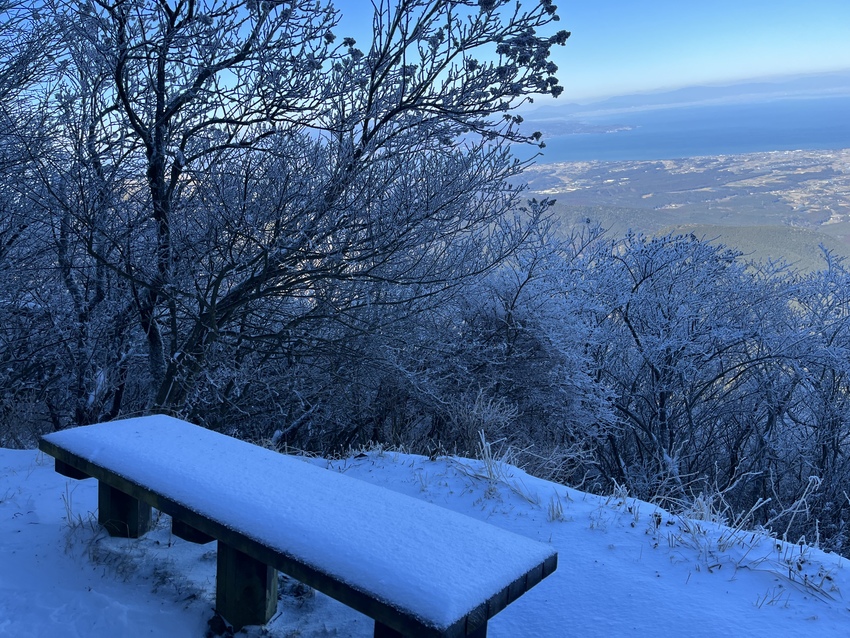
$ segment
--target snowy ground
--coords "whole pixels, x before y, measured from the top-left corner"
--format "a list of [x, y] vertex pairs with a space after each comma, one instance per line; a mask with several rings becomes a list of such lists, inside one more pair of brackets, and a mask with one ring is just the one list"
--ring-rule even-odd
[[[559, 554], [559, 570], [490, 621], [490, 638], [663, 635], [712, 636], [850, 636], [850, 561], [804, 546], [778, 543], [763, 535], [673, 517], [649, 504], [622, 497], [599, 498], [536, 479], [510, 466], [496, 464], [493, 470], [481, 462], [450, 458], [433, 461], [417, 456], [375, 452], [338, 462], [310, 461], [364, 480], [452, 509], [555, 546]], [[0, 450], [0, 636], [22, 638], [167, 636], [176, 638], [204, 636], [214, 603], [215, 545], [197, 546], [169, 536], [169, 522], [162, 516], [155, 530], [140, 540], [108, 539], [94, 520], [98, 490], [95, 481], [71, 481], [53, 472], [52, 459], [36, 452]], [[278, 613], [265, 628], [250, 628], [247, 635], [283, 637], [371, 637], [372, 621], [334, 601], [284, 579]]]

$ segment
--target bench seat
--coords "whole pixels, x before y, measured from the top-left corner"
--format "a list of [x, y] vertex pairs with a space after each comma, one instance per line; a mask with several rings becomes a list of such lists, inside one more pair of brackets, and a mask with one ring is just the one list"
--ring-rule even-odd
[[375, 636], [485, 636], [487, 620], [556, 569], [557, 555], [552, 547], [454, 512], [170, 417], [152, 416], [81, 427], [46, 435], [40, 440], [39, 448], [56, 459], [56, 470], [74, 478], [95, 477], [99, 486], [99, 520], [117, 535], [138, 536], [148, 530], [151, 506], [171, 515], [184, 536], [199, 542], [218, 539], [217, 610], [236, 627], [267, 622], [276, 604], [276, 570], [280, 570], [376, 620]]

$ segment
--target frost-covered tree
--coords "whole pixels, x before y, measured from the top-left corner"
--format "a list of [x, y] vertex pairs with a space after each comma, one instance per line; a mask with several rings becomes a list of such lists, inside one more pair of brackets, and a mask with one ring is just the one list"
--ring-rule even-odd
[[15, 247], [19, 245], [32, 220], [19, 182], [28, 178], [28, 172], [32, 159], [43, 154], [46, 143], [44, 99], [44, 92], [50, 88], [42, 83], [48, 71], [52, 70], [51, 53], [55, 48], [54, 32], [50, 25], [37, 19], [38, 14], [31, 4], [16, 0], [0, 0], [0, 177], [0, 267], [7, 264]]
[[[523, 167], [511, 157], [508, 142], [533, 141], [519, 134], [512, 110], [534, 93], [561, 93], [549, 52], [569, 35], [549, 29], [558, 16], [548, 0], [526, 9], [504, 2], [415, 0], [375, 5], [374, 41], [362, 44], [334, 35], [337, 13], [317, 2], [276, 3], [226, 0], [144, 0], [68, 2], [51, 0], [50, 14], [67, 48], [61, 58], [65, 75], [54, 101], [55, 124], [64, 131], [50, 167], [42, 172], [42, 204], [53, 211], [59, 237], [58, 258], [70, 298], [82, 320], [92, 301], [102, 304], [101, 283], [109, 279], [114, 298], [108, 307], [114, 320], [131, 321], [144, 344], [150, 409], [190, 413], [201, 397], [232, 401], [241, 391], [239, 367], [315, 351], [317, 340], [343, 340], [341, 335], [372, 330], [403, 308], [415, 312], [496, 265], [518, 248], [537, 219], [529, 214], [520, 225], [505, 217], [520, 202], [518, 191], [507, 184]], [[77, 188], [73, 197], [56, 188], [57, 180], [67, 188]], [[383, 316], [373, 310], [381, 306], [395, 309]], [[120, 372], [105, 387], [118, 388]]]
[[434, 448], [476, 453], [482, 431], [488, 439], [524, 452], [523, 460], [563, 479], [583, 469], [583, 458], [608, 421], [606, 396], [590, 377], [585, 347], [591, 326], [587, 319], [587, 298], [579, 288], [580, 255], [595, 239], [594, 235], [577, 233], [566, 239], [558, 239], [544, 227], [489, 276], [466, 288], [464, 295], [413, 321], [390, 340], [384, 356], [392, 374], [388, 374], [383, 386], [396, 396], [395, 403], [404, 409], [403, 419], [416, 425], [408, 428], [415, 439], [397, 441], [410, 446], [416, 439]]
[[773, 329], [788, 314], [787, 299], [768, 283], [759, 282], [736, 253], [689, 236], [631, 237], [612, 245], [608, 258], [596, 265], [599, 301], [607, 313], [600, 318], [601, 344], [594, 352], [599, 379], [614, 392], [614, 407], [622, 427], [618, 435], [610, 435], [601, 452], [606, 475], [645, 497], [687, 498], [709, 488], [725, 489], [753, 468], [749, 456], [752, 442], [763, 435], [759, 421], [762, 410], [758, 389], [749, 382], [762, 370], [780, 369], [782, 353], [769, 346], [775, 341]]
[[[843, 260], [826, 251], [824, 269], [802, 278], [797, 287], [793, 303], [799, 317], [799, 336], [792, 348], [788, 348], [795, 381], [776, 435], [771, 438], [770, 456], [773, 460], [771, 493], [765, 496], [775, 498], [774, 511], [787, 512], [780, 523], [790, 525], [789, 533], [795, 541], [801, 534], [810, 539], [821, 536], [827, 548], [847, 551], [850, 545], [850, 436], [850, 275]], [[804, 498], [794, 517], [792, 504]]]
[[44, 236], [49, 227], [40, 211], [31, 205], [27, 185], [33, 176], [34, 160], [44, 156], [49, 142], [45, 101], [51, 87], [48, 75], [55, 70], [52, 55], [56, 50], [55, 33], [49, 23], [39, 19], [39, 4], [15, 0], [0, 1], [0, 445], [30, 445], [44, 418], [44, 388], [55, 380], [53, 354], [58, 341], [52, 331], [49, 313], [49, 292], [42, 286], [38, 265], [50, 266], [43, 258], [45, 247]]

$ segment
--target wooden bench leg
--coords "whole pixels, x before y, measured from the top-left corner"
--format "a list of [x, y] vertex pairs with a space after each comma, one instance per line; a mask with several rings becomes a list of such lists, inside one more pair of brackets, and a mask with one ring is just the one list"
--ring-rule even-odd
[[377, 621], [376, 620], [374, 628], [374, 638], [403, 638], [403, 634]]
[[277, 595], [278, 587], [276, 570], [270, 566], [254, 559], [246, 554], [219, 541], [217, 547], [216, 610], [237, 631], [247, 625], [263, 625], [274, 615], [277, 605]]
[[98, 487], [98, 522], [106, 528], [110, 536], [129, 538], [138, 538], [151, 529], [151, 507], [135, 498], [100, 481]]
[[77, 480], [83, 480], [91, 477], [88, 474], [79, 470], [75, 467], [62, 461], [59, 459], [55, 459], [54, 467], [56, 472], [64, 476]]
[[177, 518], [172, 518], [172, 525], [171, 530], [173, 535], [186, 541], [198, 544], [205, 544], [213, 541], [215, 538], [206, 534], [182, 521]]

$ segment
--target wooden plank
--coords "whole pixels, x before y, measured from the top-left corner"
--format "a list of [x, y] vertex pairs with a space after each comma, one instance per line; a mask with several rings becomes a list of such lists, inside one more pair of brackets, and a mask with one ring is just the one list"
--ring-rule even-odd
[[507, 603], [510, 604], [517, 600], [521, 595], [527, 591], [526, 579], [526, 575], [523, 575], [512, 583], [506, 587], [507, 595]]
[[554, 554], [544, 561], [543, 568], [543, 578], [547, 577], [556, 571], [558, 562], [558, 554]]
[[[382, 626], [381, 631], [392, 630], [403, 636], [415, 636], [419, 638], [456, 638], [486, 635], [486, 623], [482, 625], [478, 616], [470, 624], [468, 614], [447, 628], [439, 628], [383, 601], [374, 599], [371, 595], [301, 562], [286, 553], [273, 550], [245, 534], [236, 531], [223, 524], [200, 515], [185, 504], [169, 499], [127, 479], [111, 469], [100, 466], [44, 440], [40, 440], [39, 447], [42, 451], [87, 474], [181, 521], [203, 534], [210, 536], [260, 562], [280, 571], [333, 598], [373, 619]], [[488, 620], [554, 570], [557, 564], [556, 557], [552, 557], [497, 592], [469, 614], [478, 614], [483, 606]]]
[[488, 600], [488, 617], [491, 618], [508, 606], [508, 588], [506, 588]]
[[486, 638], [487, 624], [489, 618], [488, 611], [488, 604], [487, 601], [470, 612], [467, 616], [466, 635], [471, 637], [480, 638]]
[[216, 611], [233, 626], [234, 631], [240, 631], [245, 625], [264, 625], [276, 612], [278, 587], [277, 572], [271, 567], [226, 544], [219, 541], [217, 555], [216, 598]]
[[543, 570], [544, 563], [541, 564], [533, 568], [526, 573], [525, 591], [527, 591], [540, 582], [544, 576], [544, 568]]

